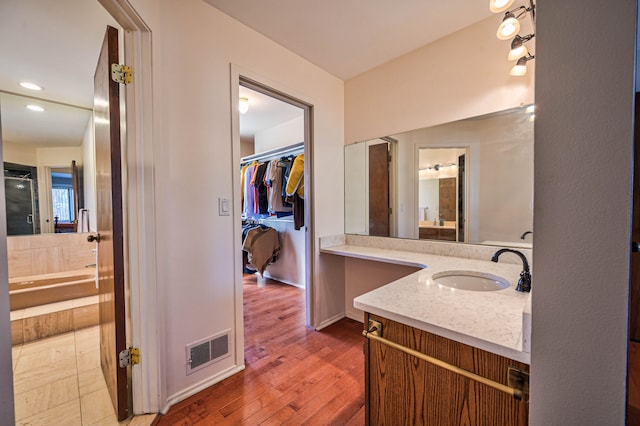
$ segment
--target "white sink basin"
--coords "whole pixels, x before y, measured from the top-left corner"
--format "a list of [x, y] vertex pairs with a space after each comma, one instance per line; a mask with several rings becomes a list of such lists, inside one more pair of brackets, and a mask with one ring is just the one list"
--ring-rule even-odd
[[504, 289], [509, 287], [509, 282], [504, 278], [490, 274], [474, 271], [444, 271], [433, 275], [432, 280], [436, 283], [440, 285], [462, 290], [479, 291], [495, 291]]

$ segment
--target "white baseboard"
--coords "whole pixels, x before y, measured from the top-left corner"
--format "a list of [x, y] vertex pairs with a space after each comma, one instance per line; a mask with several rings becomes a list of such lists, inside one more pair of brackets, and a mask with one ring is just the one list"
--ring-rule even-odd
[[338, 321], [343, 318], [345, 318], [345, 313], [341, 313], [337, 315], [328, 319], [319, 324], [316, 328], [314, 329], [318, 331], [323, 329]]
[[165, 415], [172, 406], [201, 391], [235, 374], [245, 369], [245, 365], [235, 365], [215, 375], [193, 385], [169, 397], [165, 406], [161, 411], [161, 414]]
[[287, 280], [281, 278], [276, 276], [274, 276], [267, 271], [265, 271], [264, 276], [265, 278], [269, 278], [280, 282], [300, 288], [305, 289], [305, 288], [304, 284], [297, 283]]

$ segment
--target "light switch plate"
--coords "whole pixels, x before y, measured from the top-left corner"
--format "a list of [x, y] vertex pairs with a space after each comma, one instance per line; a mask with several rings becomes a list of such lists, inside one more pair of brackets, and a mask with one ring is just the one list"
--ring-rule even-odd
[[219, 216], [229, 216], [230, 214], [230, 200], [227, 198], [218, 198], [219, 214]]

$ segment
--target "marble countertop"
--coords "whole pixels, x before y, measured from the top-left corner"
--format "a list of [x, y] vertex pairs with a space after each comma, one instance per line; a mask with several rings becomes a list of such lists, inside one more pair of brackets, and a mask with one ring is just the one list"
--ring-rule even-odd
[[[354, 307], [432, 333], [528, 364], [530, 360], [530, 293], [515, 292], [515, 288], [522, 266], [511, 263], [495, 263], [490, 261], [401, 250], [393, 250], [349, 244], [321, 246], [322, 253], [424, 268], [423, 269], [355, 298]], [[431, 279], [435, 273], [451, 270], [463, 270], [483, 272], [500, 276], [509, 281], [511, 287], [498, 291], [471, 291], [449, 288], [436, 283]]]

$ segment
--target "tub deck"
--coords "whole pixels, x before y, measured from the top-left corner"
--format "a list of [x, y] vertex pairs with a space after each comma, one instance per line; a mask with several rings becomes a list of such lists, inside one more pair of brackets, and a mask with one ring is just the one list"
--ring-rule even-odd
[[95, 268], [87, 268], [85, 269], [33, 276], [28, 276], [9, 278], [9, 285], [10, 307], [11, 311], [74, 299], [98, 295], [98, 289], [96, 288], [95, 273]]

